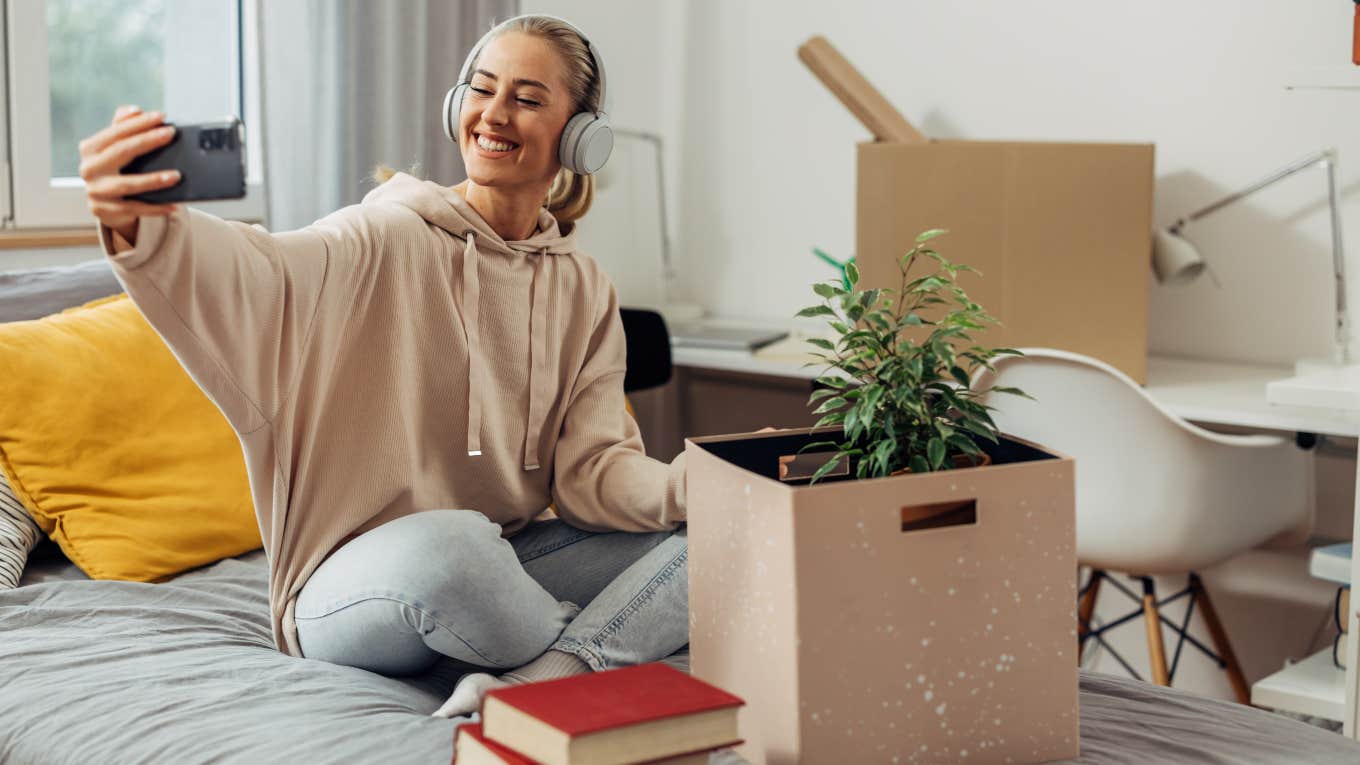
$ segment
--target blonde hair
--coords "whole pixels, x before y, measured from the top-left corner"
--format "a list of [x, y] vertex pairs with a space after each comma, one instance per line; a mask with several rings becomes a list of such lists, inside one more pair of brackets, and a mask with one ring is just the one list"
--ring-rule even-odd
[[[563, 58], [567, 65], [565, 76], [568, 92], [574, 106], [572, 115], [584, 111], [595, 112], [601, 109], [600, 81], [594, 60], [585, 42], [577, 32], [557, 19], [544, 16], [523, 16], [498, 29], [497, 37], [508, 32], [518, 32], [535, 36], [545, 40]], [[581, 175], [562, 167], [551, 184], [544, 204], [560, 225], [571, 223], [583, 217], [593, 204], [595, 181], [593, 175]], [[374, 170], [373, 177], [378, 184], [386, 182], [397, 172], [390, 167], [381, 164]], [[475, 61], [470, 69], [475, 69]]]

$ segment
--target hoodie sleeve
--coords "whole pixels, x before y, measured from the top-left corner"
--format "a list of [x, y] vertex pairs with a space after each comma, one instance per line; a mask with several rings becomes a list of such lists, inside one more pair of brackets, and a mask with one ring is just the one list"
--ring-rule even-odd
[[616, 293], [607, 280], [601, 290], [607, 297], [603, 309], [596, 315], [584, 365], [573, 389], [555, 452], [553, 494], [558, 514], [570, 524], [590, 530], [653, 531], [673, 528], [686, 519], [685, 458], [683, 453], [668, 465], [645, 455], [638, 425], [626, 410], [623, 382], [626, 362], [626, 346]]
[[301, 230], [275, 235], [256, 227], [224, 220], [183, 206], [168, 217], [141, 217], [136, 246], [119, 250], [125, 242], [101, 225], [100, 240], [118, 278], [143, 314], [197, 383], [208, 393], [237, 432], [246, 434], [270, 422], [282, 407], [305, 350], [315, 318], [329, 290], [333, 291], [336, 252], [357, 248], [360, 233], [347, 223], [344, 210]]

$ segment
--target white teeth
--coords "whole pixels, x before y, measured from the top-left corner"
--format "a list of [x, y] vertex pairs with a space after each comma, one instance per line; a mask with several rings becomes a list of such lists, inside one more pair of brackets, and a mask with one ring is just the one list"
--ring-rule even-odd
[[515, 148], [515, 144], [494, 141], [484, 136], [479, 135], [477, 138], [478, 145], [489, 151], [501, 152], [508, 151]]

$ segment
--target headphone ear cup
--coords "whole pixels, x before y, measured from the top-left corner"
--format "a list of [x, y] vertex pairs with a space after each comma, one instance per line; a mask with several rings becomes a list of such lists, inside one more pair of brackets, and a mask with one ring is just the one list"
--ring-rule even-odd
[[594, 115], [587, 112], [579, 112], [571, 117], [564, 128], [559, 144], [559, 160], [563, 167], [573, 172], [580, 172], [576, 160], [576, 147], [584, 131], [585, 123], [593, 119]]
[[442, 114], [442, 122], [444, 133], [449, 140], [458, 143], [459, 119], [461, 112], [461, 106], [469, 85], [466, 83], [462, 83], [449, 90], [446, 95], [444, 102]]
[[604, 166], [612, 153], [615, 138], [608, 117], [599, 117], [587, 125], [577, 148], [578, 164], [585, 174], [594, 174]]
[[593, 174], [603, 167], [612, 152], [614, 140], [612, 128], [606, 115], [588, 112], [580, 112], [573, 116], [564, 129], [559, 146], [559, 160], [563, 166], [575, 173], [585, 175]]

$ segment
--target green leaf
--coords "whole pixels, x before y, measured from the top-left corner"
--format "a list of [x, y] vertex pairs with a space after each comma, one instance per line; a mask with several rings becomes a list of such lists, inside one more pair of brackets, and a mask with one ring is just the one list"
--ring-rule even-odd
[[853, 444], [857, 439], [857, 432], [860, 424], [858, 419], [859, 407], [852, 407], [845, 412], [844, 430], [846, 439]]
[[872, 387], [865, 396], [861, 404], [866, 411], [871, 412], [878, 404], [885, 392], [885, 388], [881, 387]]
[[844, 456], [839, 456], [827, 462], [818, 468], [814, 473], [810, 480], [810, 484], [814, 484], [825, 475], [837, 467], [840, 463], [844, 461]]
[[948, 233], [948, 229], [931, 229], [918, 235], [915, 240], [918, 244], [923, 243], [942, 235]]
[[971, 383], [969, 376], [963, 369], [958, 366], [952, 366], [950, 369], [950, 373], [957, 382], [966, 389]]
[[927, 448], [927, 453], [930, 465], [932, 470], [937, 470], [942, 465], [947, 450], [944, 442], [938, 438], [932, 438], [928, 441]]
[[808, 343], [817, 347], [829, 350], [835, 350], [835, 347], [832, 342], [824, 338], [816, 337], [807, 338]]
[[1006, 386], [993, 386], [988, 390], [996, 392], [1023, 397], [1034, 401], [1038, 401], [1034, 397], [1026, 393], [1022, 389]]
[[838, 295], [845, 294], [845, 291], [830, 283], [818, 283], [813, 285], [814, 292], [821, 297], [829, 299]]
[[809, 396], [808, 403], [810, 405], [821, 399], [838, 395], [839, 391], [831, 388], [821, 388], [813, 391]]
[[824, 416], [814, 424], [814, 428], [818, 428], [827, 427], [843, 423], [845, 416], [844, 412], [834, 412]]
[[998, 444], [998, 439], [993, 431], [985, 426], [969, 420], [964, 420], [957, 423], [965, 429], [974, 434], [985, 439], [994, 444]]
[[980, 456], [985, 453], [973, 442], [971, 438], [959, 433], [954, 433], [948, 437], [947, 443], [953, 446], [960, 451], [973, 456]]
[[909, 467], [912, 473], [926, 473], [930, 472], [930, 466], [922, 456], [918, 454], [912, 456], [909, 461]]
[[813, 414], [822, 414], [831, 411], [840, 409], [844, 407], [848, 404], [847, 400], [843, 397], [839, 396], [835, 396], [821, 403], [813, 412]]
[[836, 315], [833, 309], [825, 305], [819, 305], [802, 309], [795, 316], [800, 317], [833, 316]]
[[859, 272], [858, 268], [853, 261], [845, 263], [845, 275], [851, 285], [857, 284], [859, 280]]
[[924, 294], [933, 292], [947, 285], [947, 282], [935, 275], [930, 275], [918, 279], [908, 285], [907, 292], [915, 294]]

